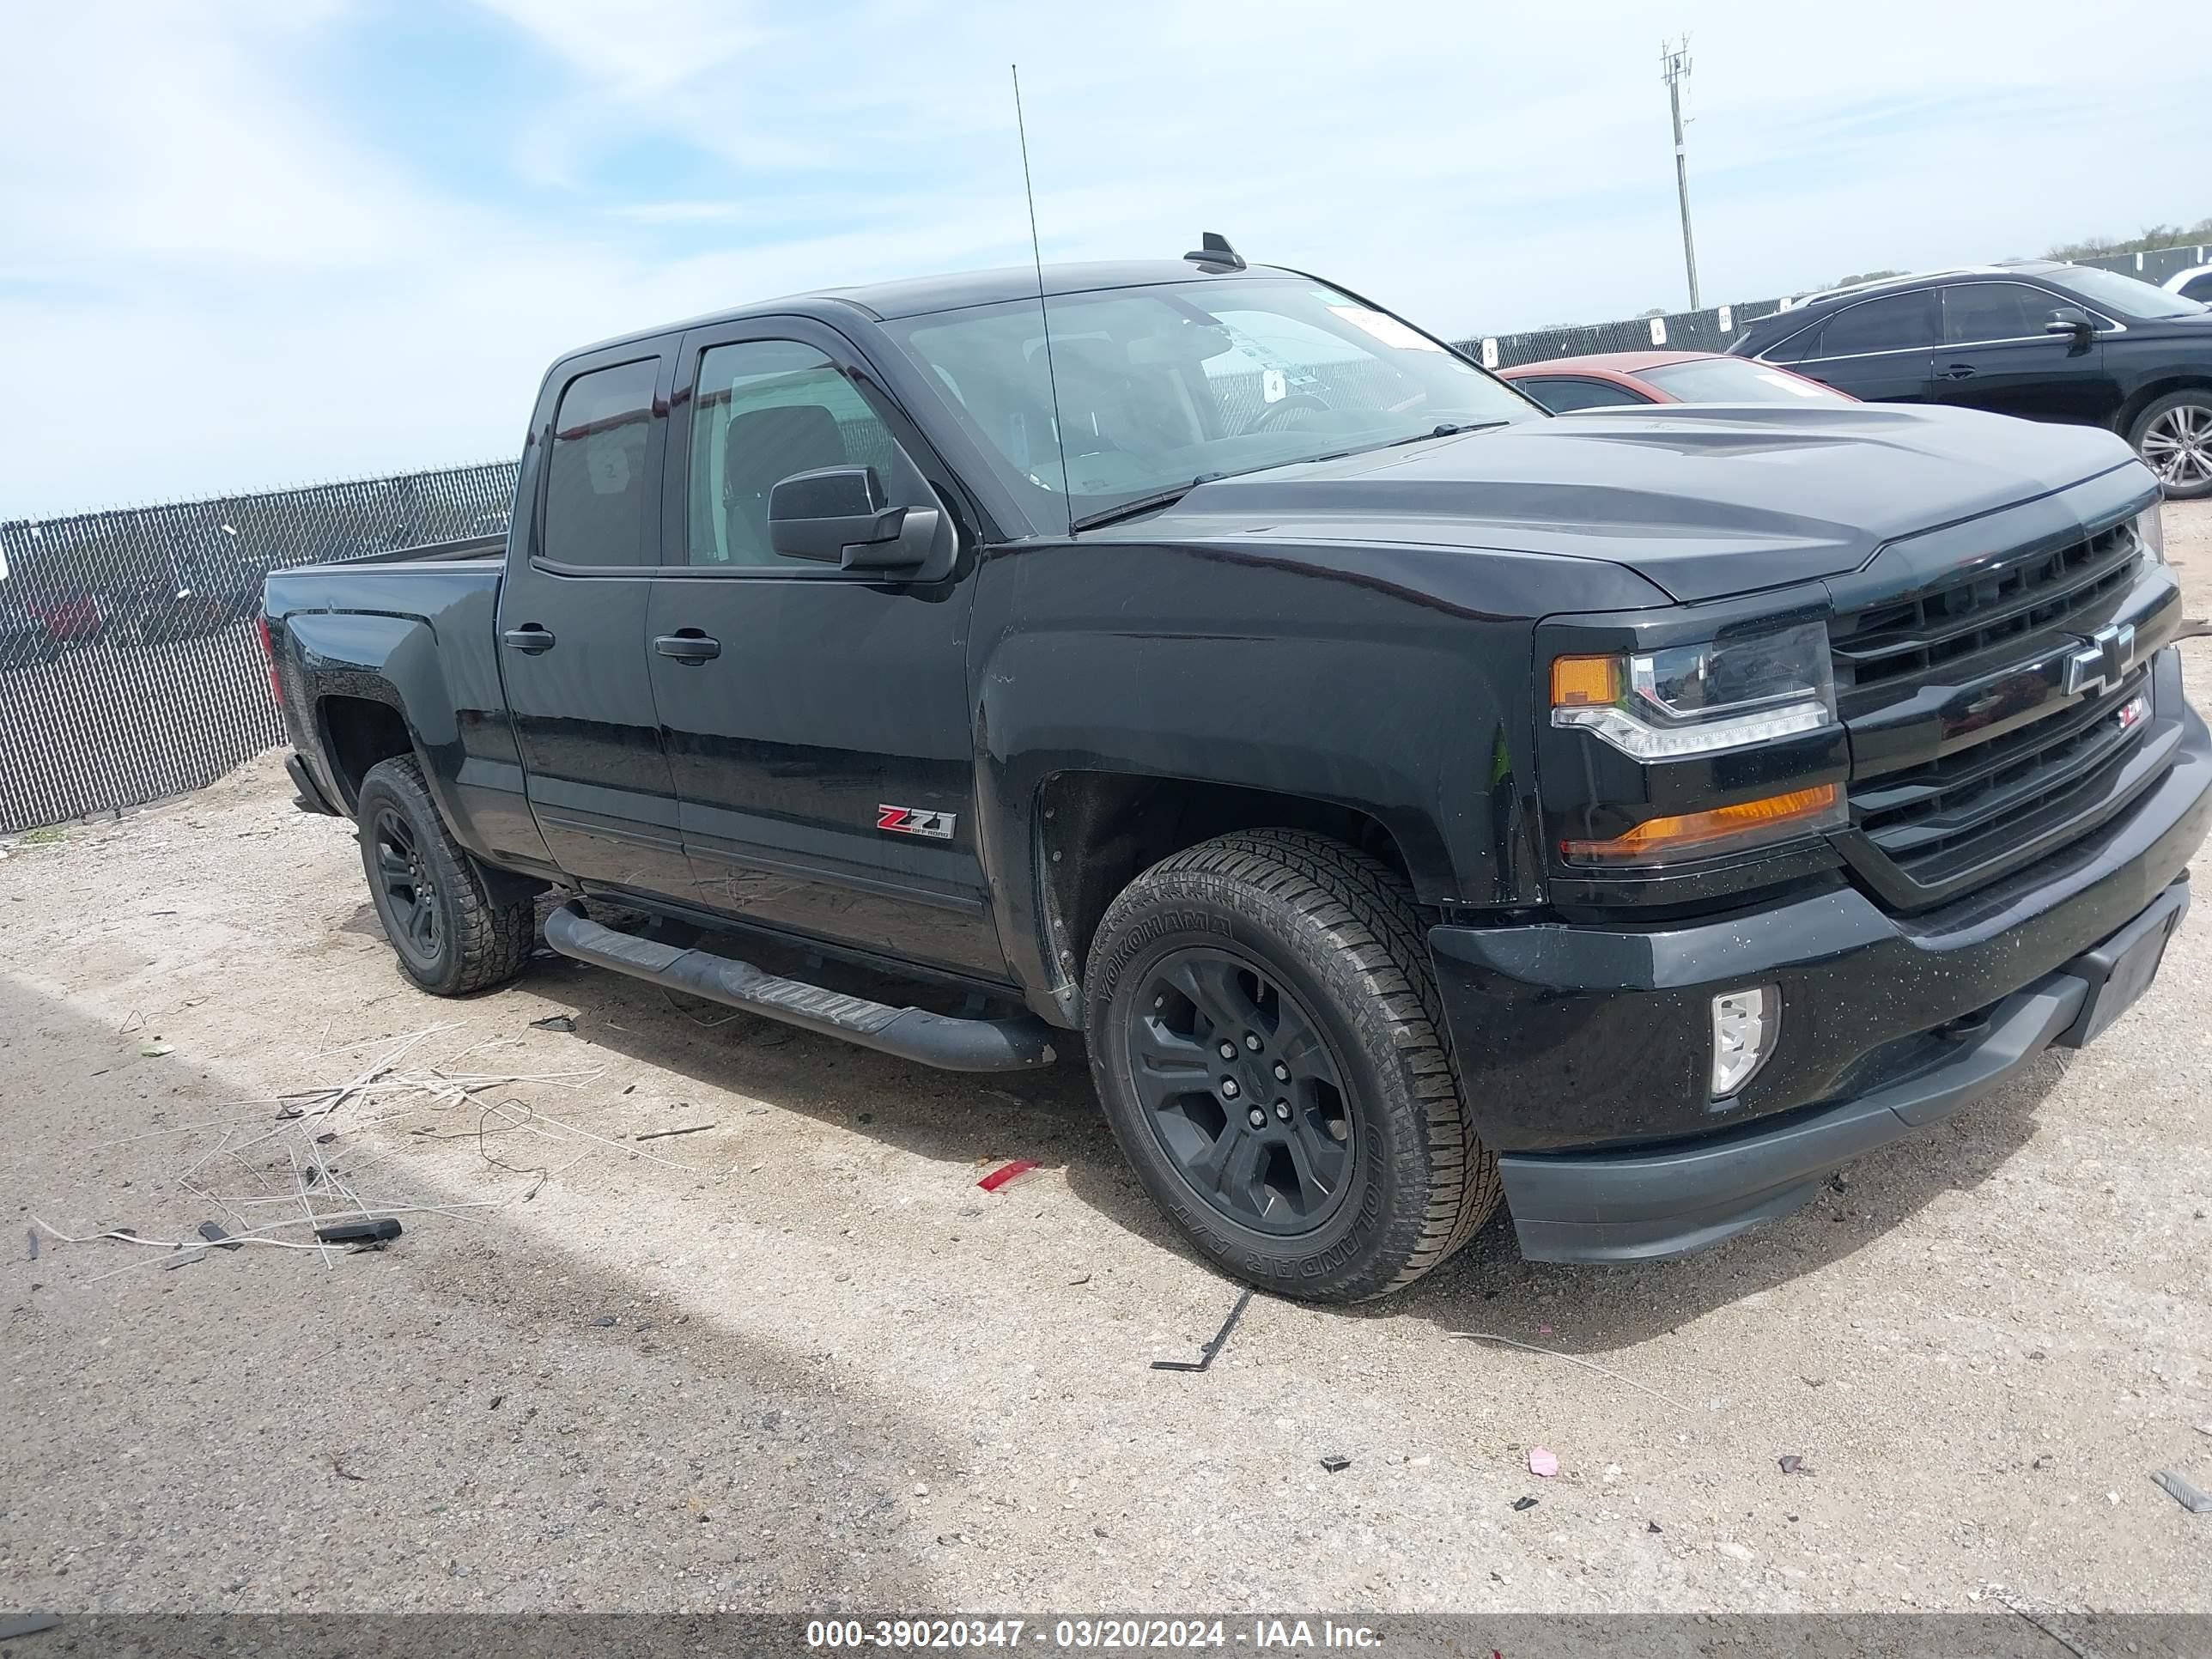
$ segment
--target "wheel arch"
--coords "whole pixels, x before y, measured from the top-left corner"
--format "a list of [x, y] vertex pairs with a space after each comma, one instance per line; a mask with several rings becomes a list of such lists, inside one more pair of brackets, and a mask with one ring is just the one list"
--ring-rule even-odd
[[2123, 437], [2131, 438], [2132, 429], [2149, 405], [2176, 391], [2198, 390], [2212, 392], [2212, 372], [2185, 371], [2167, 374], [2136, 389], [2123, 404], [2116, 421], [2117, 428]]
[[1115, 898], [1145, 870], [1176, 854], [1234, 831], [1266, 828], [1304, 830], [1341, 842], [1379, 859], [1418, 890], [1421, 885], [1403, 842], [1381, 818], [1358, 807], [1319, 798], [1191, 779], [1077, 769], [1054, 772], [1039, 785], [1035, 810], [1043, 921], [1057, 977], [1079, 997], [1083, 967], [1100, 921]]
[[315, 706], [315, 726], [331, 771], [349, 815], [356, 811], [362, 784], [371, 769], [383, 761], [411, 755], [420, 762], [425, 757], [416, 735], [397, 701], [350, 694], [331, 694], [319, 696]]

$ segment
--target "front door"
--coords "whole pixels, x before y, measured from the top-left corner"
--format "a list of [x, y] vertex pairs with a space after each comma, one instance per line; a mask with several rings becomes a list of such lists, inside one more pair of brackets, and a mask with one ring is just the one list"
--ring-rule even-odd
[[1005, 975], [973, 819], [975, 757], [966, 677], [970, 556], [964, 548], [949, 578], [912, 582], [776, 555], [768, 543], [768, 493], [782, 477], [824, 465], [872, 465], [891, 504], [940, 508], [942, 536], [957, 536], [950, 482], [897, 410], [861, 394], [850, 345], [831, 328], [805, 319], [754, 319], [688, 334], [678, 358], [665, 520], [667, 561], [653, 582], [647, 623], [648, 672], [674, 779], [696, 903], [749, 921], [988, 979]]
[[2118, 392], [2106, 372], [2102, 339], [2049, 335], [2044, 329], [2062, 301], [2046, 290], [2018, 282], [1985, 281], [1948, 285], [1942, 290], [1946, 343], [1936, 356], [1935, 382], [1938, 401], [2032, 419], [2108, 425], [2119, 404]]
[[689, 864], [682, 851], [671, 771], [661, 738], [646, 664], [646, 617], [659, 542], [667, 362], [650, 347], [603, 352], [562, 365], [542, 398], [499, 603], [499, 663], [524, 764], [524, 793], [556, 863], [571, 875], [649, 892], [680, 895], [689, 887]]

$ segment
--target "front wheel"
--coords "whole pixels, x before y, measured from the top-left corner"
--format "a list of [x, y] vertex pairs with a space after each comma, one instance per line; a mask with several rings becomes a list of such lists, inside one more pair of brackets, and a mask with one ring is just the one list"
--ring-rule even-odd
[[1412, 1283], [1461, 1247], [1500, 1200], [1496, 1162], [1469, 1127], [1411, 892], [1388, 866], [1339, 842], [1297, 831], [1266, 830], [1232, 834], [1174, 855], [1141, 875], [1110, 905], [1091, 948], [1086, 975], [1086, 1024], [1096, 1082], [1116, 1137], [1146, 1190], [1201, 1253], [1228, 1273], [1277, 1294], [1340, 1303], [1376, 1296]]
[[533, 946], [535, 908], [530, 897], [499, 898], [470, 854], [453, 840], [429, 794], [418, 762], [410, 757], [382, 761], [368, 771], [359, 790], [356, 816], [364, 866], [378, 917], [404, 972], [417, 986], [437, 995], [462, 996], [502, 983], [518, 975]]
[[2135, 422], [2129, 439], [2145, 464], [2158, 476], [2166, 499], [2196, 499], [2212, 494], [2212, 389], [2191, 388], [2163, 396], [2146, 407]]

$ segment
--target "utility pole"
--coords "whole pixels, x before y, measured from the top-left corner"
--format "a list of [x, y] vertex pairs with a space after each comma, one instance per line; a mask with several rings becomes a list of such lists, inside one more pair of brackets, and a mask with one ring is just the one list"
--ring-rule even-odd
[[1688, 285], [1689, 306], [1692, 311], [1701, 308], [1695, 254], [1692, 232], [1686, 178], [1686, 164], [1680, 87], [1691, 72], [1691, 61], [1688, 53], [1688, 37], [1686, 33], [1678, 46], [1662, 40], [1662, 77], [1668, 88], [1673, 122], [1674, 152], [1684, 256]]

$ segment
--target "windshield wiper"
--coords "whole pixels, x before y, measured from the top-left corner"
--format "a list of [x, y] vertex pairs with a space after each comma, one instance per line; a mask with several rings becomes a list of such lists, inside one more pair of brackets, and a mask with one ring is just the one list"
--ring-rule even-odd
[[1431, 430], [1387, 442], [1378, 447], [1398, 447], [1446, 437], [1497, 428], [1511, 423], [1510, 420], [1499, 419], [1489, 421], [1463, 423], [1444, 422], [1437, 424]]
[[1072, 519], [1069, 526], [1071, 534], [1100, 527], [1173, 505], [1197, 486], [1227, 476], [1218, 471], [1202, 474], [1187, 483], [1172, 486], [1094, 513]]

